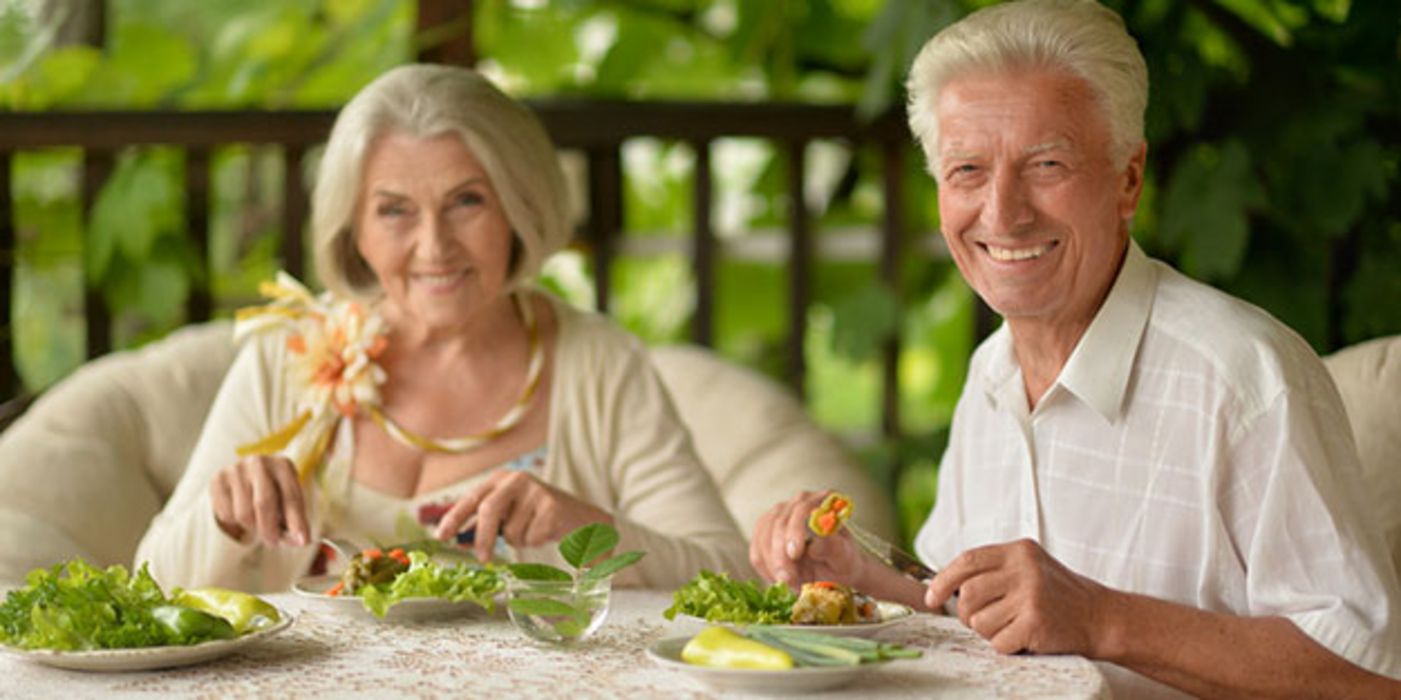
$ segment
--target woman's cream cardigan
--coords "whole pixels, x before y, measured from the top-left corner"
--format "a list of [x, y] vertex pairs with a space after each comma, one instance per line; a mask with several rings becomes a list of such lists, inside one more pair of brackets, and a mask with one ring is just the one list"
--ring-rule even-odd
[[[622, 539], [618, 551], [637, 549], [647, 553], [640, 564], [618, 575], [617, 584], [675, 588], [704, 568], [752, 578], [745, 542], [695, 451], [641, 343], [601, 315], [576, 310], [551, 297], [558, 323], [543, 480], [613, 514]], [[152, 573], [164, 586], [221, 586], [251, 591], [283, 591], [307, 571], [317, 546], [266, 548], [251, 537], [240, 543], [225, 535], [215, 524], [208, 485], [217, 471], [235, 460], [235, 448], [269, 434], [294, 418], [294, 398], [286, 382], [287, 353], [283, 335], [272, 333], [252, 338], [238, 355], [220, 389], [185, 473], [162, 512], [154, 520], [138, 548], [136, 562], [149, 561]], [[335, 478], [348, 479], [353, 440], [350, 429], [339, 430], [319, 494], [307, 500], [334, 503]], [[515, 552], [519, 560], [560, 562], [553, 545]], [[313, 543], [319, 538], [324, 518], [312, 505]]]

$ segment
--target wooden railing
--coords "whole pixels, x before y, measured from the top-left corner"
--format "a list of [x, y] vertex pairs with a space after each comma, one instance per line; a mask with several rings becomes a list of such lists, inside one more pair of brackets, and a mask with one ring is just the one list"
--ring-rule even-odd
[[[580, 236], [594, 263], [598, 308], [609, 309], [609, 272], [622, 231], [623, 213], [622, 144], [633, 137], [655, 137], [689, 143], [696, 154], [691, 230], [692, 264], [697, 290], [692, 339], [702, 345], [712, 345], [717, 246], [710, 215], [713, 196], [710, 144], [723, 137], [756, 137], [768, 140], [786, 156], [789, 242], [785, 381], [801, 396], [806, 372], [803, 348], [807, 310], [812, 296], [813, 230], [804, 201], [805, 146], [817, 139], [839, 139], [855, 146], [874, 146], [881, 155], [884, 211], [880, 226], [879, 276], [884, 283], [899, 294], [897, 267], [906, 233], [903, 218], [905, 157], [910, 141], [902, 116], [893, 112], [873, 121], [862, 121], [847, 107], [785, 104], [649, 103], [551, 100], [531, 103], [560, 148], [581, 151], [587, 162], [587, 215]], [[286, 172], [280, 248], [282, 266], [300, 277], [305, 269], [302, 235], [308, 211], [300, 164], [308, 149], [324, 140], [335, 115], [330, 111], [227, 112], [113, 112], [0, 114], [0, 288], [12, 299], [16, 230], [10, 183], [13, 156], [21, 150], [76, 146], [84, 151], [81, 198], [86, 218], [121, 149], [145, 145], [175, 146], [184, 150], [187, 229], [197, 251], [207, 251], [210, 152], [230, 143], [281, 147]], [[899, 435], [898, 339], [892, 337], [883, 348], [882, 432], [888, 436]], [[90, 283], [84, 297], [88, 356], [95, 357], [111, 349], [111, 312]], [[24, 390], [15, 367], [10, 303], [0, 304], [0, 398], [17, 396]], [[206, 273], [188, 297], [186, 312], [190, 322], [208, 319], [214, 307]]]

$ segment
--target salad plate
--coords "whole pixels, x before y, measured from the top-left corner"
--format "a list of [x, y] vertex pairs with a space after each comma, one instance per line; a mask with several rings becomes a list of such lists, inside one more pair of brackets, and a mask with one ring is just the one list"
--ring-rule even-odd
[[[681, 659], [681, 652], [690, 637], [663, 638], [645, 650], [649, 658], [659, 666], [683, 673], [704, 684], [717, 690], [772, 694], [796, 694], [836, 688], [847, 684], [887, 662], [861, 664], [853, 666], [827, 666], [799, 667], [781, 670], [732, 669], [707, 667], [690, 664]], [[807, 630], [815, 626], [800, 626]]]
[[0, 644], [0, 650], [9, 655], [26, 661], [63, 669], [99, 672], [128, 672], [188, 666], [230, 655], [250, 645], [256, 644], [285, 630], [293, 624], [293, 616], [285, 610], [278, 608], [279, 620], [271, 626], [229, 640], [213, 640], [186, 646], [164, 646], [123, 649], [106, 649], [83, 651], [64, 651], [48, 649], [24, 649]]
[[419, 597], [402, 599], [388, 609], [384, 618], [377, 618], [366, 608], [360, 596], [333, 596], [325, 593], [340, 580], [337, 575], [305, 577], [294, 582], [292, 591], [306, 600], [310, 606], [320, 610], [341, 615], [380, 622], [414, 622], [472, 617], [486, 618], [493, 615], [473, 601], [454, 601], [433, 597]]

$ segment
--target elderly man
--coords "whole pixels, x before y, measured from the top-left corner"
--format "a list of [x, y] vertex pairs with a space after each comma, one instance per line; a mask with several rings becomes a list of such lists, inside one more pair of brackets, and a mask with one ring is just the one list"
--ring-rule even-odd
[[1321, 362], [1298, 336], [1263, 312], [1148, 259], [1128, 236], [1143, 184], [1146, 63], [1117, 15], [1089, 0], [1025, 0], [978, 11], [932, 38], [917, 58], [909, 82], [911, 123], [937, 184], [942, 233], [964, 278], [1007, 322], [975, 352], [942, 464], [937, 505], [916, 540], [920, 556], [943, 571], [923, 586], [859, 554], [846, 536], [806, 542], [804, 520], [823, 494], [803, 494], [775, 507], [757, 524], [750, 559], [763, 575], [792, 584], [818, 578], [840, 580], [880, 597], [951, 611], [1001, 652], [1076, 653], [1101, 661], [1116, 693], [1126, 697], [1197, 695], [1401, 697], [1401, 640], [1401, 593], [1377, 532], [1368, 531], [1358, 462], [1339, 398]]

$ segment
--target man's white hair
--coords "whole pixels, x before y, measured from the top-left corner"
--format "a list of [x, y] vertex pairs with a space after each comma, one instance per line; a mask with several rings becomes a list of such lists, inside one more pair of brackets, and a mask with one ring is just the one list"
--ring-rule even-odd
[[1122, 166], [1144, 140], [1144, 117], [1148, 96], [1148, 76], [1145, 60], [1119, 15], [1093, 0], [1018, 0], [980, 10], [945, 28], [926, 43], [912, 65], [907, 84], [909, 124], [926, 155], [928, 169], [937, 179], [939, 124], [935, 113], [940, 91], [952, 79], [971, 73], [992, 73], [1025, 69], [1064, 70], [1086, 81], [1102, 107], [1111, 129], [1111, 157]]
[[375, 139], [394, 131], [424, 139], [451, 133], [461, 139], [484, 170], [502, 206], [515, 240], [509, 284], [514, 285], [534, 277], [545, 259], [565, 246], [571, 238], [566, 185], [551, 139], [531, 110], [505, 95], [483, 76], [469, 69], [443, 65], [406, 65], [389, 70], [361, 90], [339, 113], [321, 160], [312, 198], [312, 235], [316, 271], [325, 287], [344, 296], [372, 299], [380, 293], [378, 280], [357, 251], [352, 228], [363, 178], [364, 160]]

